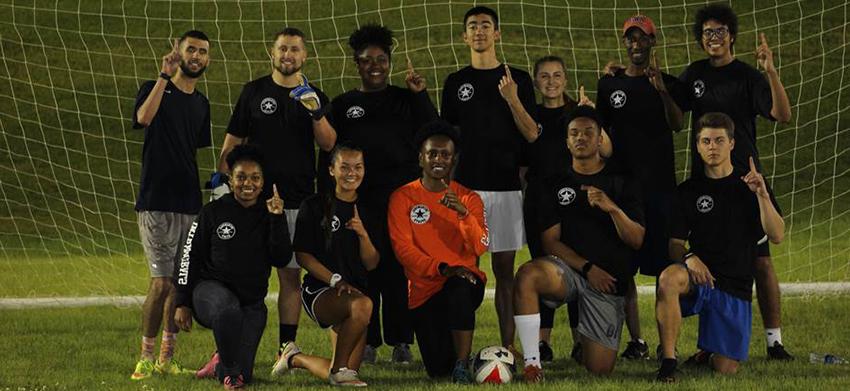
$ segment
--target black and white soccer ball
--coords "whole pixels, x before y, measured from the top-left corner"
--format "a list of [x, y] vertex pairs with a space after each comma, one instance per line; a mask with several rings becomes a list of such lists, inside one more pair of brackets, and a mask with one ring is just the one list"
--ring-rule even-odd
[[491, 346], [482, 349], [475, 355], [472, 366], [473, 374], [475, 381], [480, 384], [509, 384], [512, 379], [515, 362], [514, 355], [507, 349], [501, 346]]

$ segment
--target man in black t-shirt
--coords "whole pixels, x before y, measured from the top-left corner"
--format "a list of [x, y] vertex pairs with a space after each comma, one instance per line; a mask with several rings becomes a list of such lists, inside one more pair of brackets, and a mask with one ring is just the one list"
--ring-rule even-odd
[[[307, 58], [304, 33], [299, 30], [289, 27], [277, 33], [269, 49], [269, 55], [272, 61], [272, 73], [245, 84], [231, 116], [219, 160], [219, 171], [223, 173], [229, 172], [224, 159], [233, 147], [246, 141], [258, 147], [263, 154], [266, 163], [264, 167], [265, 184], [262, 197], [268, 199], [271, 195], [272, 185], [276, 185], [282, 196], [290, 237], [295, 235], [295, 224], [301, 202], [310, 195], [314, 194], [315, 170], [315, 144], [324, 151], [332, 148], [336, 139], [336, 133], [324, 115], [329, 99], [316, 87], [307, 83], [306, 77], [300, 72]], [[277, 268], [279, 283], [278, 309], [279, 317], [279, 347], [286, 342], [295, 340], [300, 312], [300, 269], [293, 255], [284, 266]]]
[[693, 177], [678, 186], [669, 246], [671, 258], [680, 261], [664, 269], [660, 276], [657, 289], [656, 312], [660, 338], [662, 363], [657, 375], [658, 381], [675, 382], [676, 365], [675, 348], [683, 316], [699, 315], [698, 354], [691, 359], [695, 363], [709, 365], [718, 373], [731, 374], [736, 372], [740, 362], [747, 359], [750, 339], [752, 316], [751, 302], [754, 266], [758, 242], [766, 239], [778, 244], [784, 236], [784, 221], [776, 209], [763, 177], [758, 171], [753, 158], [749, 159], [750, 171], [740, 177], [731, 163], [731, 151], [736, 148], [735, 125], [730, 117], [722, 113], [707, 113], [697, 121], [697, 149], [704, 163], [704, 175]]
[[[426, 80], [415, 71], [410, 61], [407, 62], [406, 89], [388, 84], [392, 54], [392, 31], [381, 25], [367, 24], [353, 32], [349, 38], [349, 43], [361, 82], [359, 87], [335, 97], [332, 102], [331, 120], [339, 135], [339, 140], [351, 143], [363, 149], [366, 168], [366, 174], [358, 191], [361, 204], [377, 213], [375, 231], [369, 233], [376, 241], [381, 260], [376, 269], [369, 273], [368, 293], [374, 304], [363, 362], [375, 363], [378, 347], [384, 343], [393, 347], [392, 362], [407, 363], [413, 359], [408, 346], [413, 343], [413, 332], [409, 320], [407, 279], [391, 247], [387, 222], [387, 208], [390, 196], [394, 190], [418, 177], [421, 170], [418, 165], [418, 149], [413, 140], [415, 132], [423, 125], [437, 118], [437, 112], [426, 90]], [[319, 158], [320, 167], [328, 167], [327, 153]], [[325, 169], [319, 173], [327, 179], [329, 172]], [[329, 182], [320, 178], [321, 184]]]
[[[732, 152], [732, 163], [737, 175], [743, 175], [749, 170], [748, 159], [752, 157], [758, 170], [762, 171], [756, 141], [756, 117], [761, 116], [769, 120], [787, 123], [791, 118], [791, 105], [773, 62], [773, 56], [763, 33], [759, 35], [761, 43], [756, 52], [758, 64], [765, 71], [764, 75], [749, 65], [736, 59], [734, 55], [734, 45], [737, 37], [738, 23], [734, 11], [725, 4], [712, 4], [697, 11], [693, 28], [694, 37], [709, 58], [694, 62], [680, 75], [680, 79], [688, 90], [683, 100], [676, 100], [683, 111], [692, 111], [692, 125], [706, 112], [721, 112], [730, 116], [735, 124], [736, 146]], [[759, 249], [755, 274], [758, 300], [766, 333], [768, 357], [772, 359], [788, 360], [793, 358], [783, 347], [780, 334], [781, 319], [779, 283], [770, 258], [769, 245], [766, 241]], [[692, 168], [691, 172], [692, 178], [703, 174], [703, 164], [695, 150], [695, 127], [691, 131]]]
[[470, 47], [471, 65], [447, 76], [444, 84], [441, 113], [443, 119], [459, 128], [461, 133], [460, 156], [454, 178], [465, 186], [478, 192], [484, 202], [490, 234], [490, 251], [496, 283], [495, 304], [499, 320], [501, 343], [509, 348], [514, 340], [513, 313], [511, 301], [515, 252], [523, 247], [525, 240], [523, 226], [521, 185], [519, 175], [520, 159], [524, 144], [535, 141], [539, 134], [538, 124], [530, 114], [535, 111], [535, 97], [532, 79], [528, 73], [501, 63], [497, 58], [495, 45], [501, 34], [496, 12], [488, 7], [479, 6], [469, 9], [464, 17], [464, 42]]
[[[149, 377], [155, 372], [162, 374], [194, 373], [181, 367], [172, 357], [178, 329], [174, 323], [175, 290], [172, 278], [190, 227], [201, 207], [201, 196], [195, 150], [210, 145], [210, 108], [208, 99], [194, 87], [208, 65], [210, 42], [203, 32], [192, 30], [175, 39], [172, 51], [162, 58], [161, 71], [156, 81], [147, 81], [139, 89], [133, 113], [133, 129], [145, 129], [139, 194], [135, 206], [137, 212], [140, 237], [151, 274], [151, 283], [143, 306], [142, 347], [141, 356], [130, 379], [141, 380]], [[159, 357], [154, 364], [153, 350], [158, 329], [164, 323]]]
[[[641, 185], [643, 206], [646, 217], [646, 235], [643, 245], [633, 261], [634, 272], [640, 271], [644, 275], [657, 276], [670, 262], [667, 256], [669, 209], [675, 187], [675, 168], [672, 132], [682, 129], [682, 113], [670, 92], [682, 91], [676, 78], [659, 70], [656, 63], [653, 48], [656, 42], [654, 22], [647, 16], [639, 14], [625, 19], [622, 34], [629, 61], [628, 66], [611, 75], [605, 75], [598, 82], [597, 108], [604, 127], [608, 130], [613, 144], [613, 158], [620, 166], [629, 170], [633, 178]], [[637, 301], [637, 293], [633, 278], [629, 278], [629, 288], [626, 298], [627, 325], [632, 339], [621, 356], [628, 359], [639, 359], [648, 358], [649, 347], [641, 338]]]
[[579, 300], [579, 322], [577, 330], [580, 335], [585, 367], [594, 374], [609, 374], [614, 368], [624, 316], [625, 292], [632, 273], [631, 260], [635, 251], [641, 247], [644, 235], [642, 206], [637, 189], [631, 180], [613, 170], [599, 154], [601, 143], [599, 120], [595, 110], [586, 106], [579, 106], [567, 116], [567, 143], [573, 158], [570, 172], [552, 181], [539, 201], [542, 209], [540, 225], [547, 228], [542, 233], [543, 248], [550, 256], [535, 259], [521, 266], [517, 273], [514, 294], [515, 322], [524, 357], [524, 378], [530, 382], [537, 382], [543, 379], [538, 346], [540, 322], [539, 300], [553, 308], [571, 300]]

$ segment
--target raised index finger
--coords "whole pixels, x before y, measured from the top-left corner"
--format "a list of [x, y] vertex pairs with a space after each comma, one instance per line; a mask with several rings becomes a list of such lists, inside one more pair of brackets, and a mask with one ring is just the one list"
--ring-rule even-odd
[[765, 34], [764, 33], [760, 33], [759, 35], [760, 37], [760, 41], [762, 45], [767, 46], [769, 46], [768, 45]]
[[580, 100], [586, 98], [584, 86], [582, 84], [579, 89]]
[[280, 198], [279, 195], [278, 190], [275, 183], [274, 185], [273, 183], [273, 197], [276, 198]]
[[512, 79], [510, 68], [507, 63], [506, 65], [505, 63], [505, 69], [506, 75], [508, 79]]
[[757, 172], [757, 169], [755, 165], [754, 160], [752, 156], [750, 156], [749, 159], [750, 171], [753, 172]]
[[412, 73], [414, 70], [412, 62], [410, 58], [408, 56], [407, 59], [407, 71]]
[[353, 208], [354, 214], [354, 216], [355, 218], [359, 218], [359, 214], [358, 209], [356, 203]]

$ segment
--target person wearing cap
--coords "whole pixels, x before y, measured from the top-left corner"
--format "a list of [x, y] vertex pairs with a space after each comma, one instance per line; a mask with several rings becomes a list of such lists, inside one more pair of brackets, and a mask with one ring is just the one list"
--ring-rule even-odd
[[[668, 240], [667, 226], [670, 219], [670, 208], [676, 184], [675, 175], [674, 147], [672, 133], [680, 131], [683, 126], [683, 114], [675, 102], [673, 95], [684, 91], [676, 77], [660, 71], [653, 51], [656, 41], [656, 28], [651, 18], [639, 14], [627, 18], [623, 23], [622, 38], [629, 61], [628, 65], [602, 77], [598, 82], [596, 107], [604, 128], [608, 130], [613, 146], [612, 163], [629, 170], [628, 174], [640, 185], [646, 224], [646, 235], [643, 245], [632, 260], [632, 275], [639, 270], [643, 275], [656, 276], [670, 263], [667, 250]], [[628, 288], [626, 296], [626, 323], [632, 338], [621, 356], [627, 359], [645, 359], [649, 357], [649, 350], [646, 342], [642, 340], [638, 312], [637, 293], [633, 278], [628, 278]]]
[[538, 350], [540, 324], [539, 303], [541, 299], [547, 306], [555, 307], [572, 300], [579, 300], [579, 331], [585, 368], [593, 374], [610, 374], [614, 369], [624, 317], [625, 295], [631, 275], [631, 260], [643, 242], [644, 234], [642, 205], [634, 181], [612, 169], [600, 154], [601, 137], [600, 120], [595, 109], [580, 105], [566, 117], [567, 145], [573, 158], [567, 173], [552, 181], [538, 200], [544, 213], [539, 214], [541, 227], [546, 227], [542, 235], [543, 248], [549, 256], [534, 259], [522, 265], [517, 272], [514, 294], [515, 323], [523, 351], [525, 380], [529, 382], [543, 381], [543, 374]]
[[478, 257], [488, 250], [489, 233], [484, 216], [484, 206], [480, 196], [472, 190], [450, 179], [457, 157], [458, 134], [451, 125], [443, 121], [434, 121], [424, 126], [415, 136], [422, 176], [394, 191], [389, 200], [388, 221], [392, 246], [409, 282], [409, 307], [415, 334], [425, 368], [430, 377], [451, 376], [454, 382], [471, 384], [472, 380], [468, 366], [475, 324], [475, 312], [482, 302], [487, 276], [478, 266]]

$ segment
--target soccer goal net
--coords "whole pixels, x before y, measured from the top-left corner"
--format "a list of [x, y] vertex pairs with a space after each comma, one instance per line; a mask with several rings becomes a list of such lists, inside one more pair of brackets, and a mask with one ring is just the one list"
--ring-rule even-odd
[[[267, 47], [272, 34], [285, 26], [299, 27], [308, 35], [309, 59], [303, 71], [331, 97], [358, 86], [359, 80], [347, 44], [348, 35], [358, 26], [372, 21], [386, 25], [395, 31], [392, 82], [402, 86], [407, 56], [426, 78], [433, 101], [438, 102], [442, 82], [448, 74], [468, 64], [469, 51], [461, 39], [463, 13], [474, 4], [490, 5], [500, 13], [502, 37], [497, 54], [510, 65], [529, 70], [537, 58], [550, 54], [562, 56], [568, 64], [568, 93], [575, 98], [581, 84], [593, 99], [600, 70], [608, 60], [626, 61], [619, 33], [624, 19], [638, 11], [653, 18], [659, 29], [655, 52], [664, 71], [677, 75], [691, 62], [704, 57], [690, 33], [694, 13], [705, 1], [559, 1], [525, 0], [488, 2], [387, 0], [137, 1], [75, 0], [65, 1], [11, 0], [0, 3], [0, 297], [132, 294], [144, 293], [148, 274], [139, 243], [134, 203], [138, 188], [143, 132], [132, 129], [130, 120], [138, 85], [157, 76], [161, 57], [170, 49], [171, 40], [190, 28], [204, 31], [212, 38], [211, 64], [197, 87], [211, 100], [214, 147], [198, 153], [201, 178], [207, 178], [215, 163], [231, 111], [244, 83], [270, 72]], [[753, 65], [758, 32], [766, 34], [793, 107], [793, 119], [787, 126], [758, 120], [758, 144], [768, 180], [772, 182], [787, 222], [787, 240], [772, 250], [780, 281], [845, 281], [850, 279], [850, 151], [850, 117], [848, 4], [843, 0], [756, 0], [731, 2], [741, 21], [735, 48], [738, 58]], [[688, 173], [686, 132], [675, 135], [679, 181]]]

